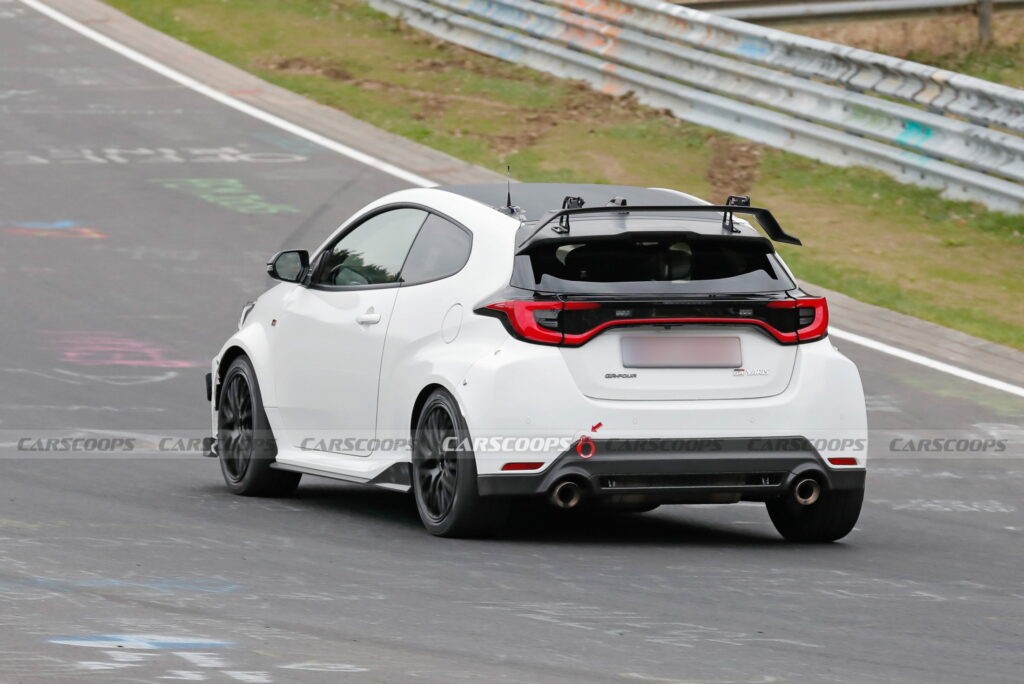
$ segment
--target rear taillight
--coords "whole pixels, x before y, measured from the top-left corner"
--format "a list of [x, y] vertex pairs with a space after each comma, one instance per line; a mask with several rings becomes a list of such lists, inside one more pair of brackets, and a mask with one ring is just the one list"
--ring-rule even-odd
[[796, 316], [796, 331], [789, 333], [783, 333], [787, 339], [776, 336], [780, 341], [792, 343], [808, 342], [820, 339], [827, 334], [829, 314], [826, 298], [821, 297], [810, 297], [804, 298], [783, 300], [768, 302], [767, 307], [774, 309], [794, 309]]
[[819, 339], [827, 335], [828, 311], [825, 298], [802, 298], [753, 302], [664, 302], [648, 303], [542, 300], [501, 300], [476, 309], [477, 313], [500, 318], [510, 333], [520, 339], [534, 343], [567, 346], [580, 346], [608, 328], [641, 325], [749, 325], [758, 327], [783, 344], [795, 344]]
[[509, 300], [486, 305], [481, 313], [488, 311], [503, 313], [508, 327], [519, 338], [532, 342], [550, 344], [562, 344], [563, 334], [560, 329], [560, 318], [562, 311], [569, 310], [597, 309], [602, 305], [595, 302], [569, 302], [555, 301]]

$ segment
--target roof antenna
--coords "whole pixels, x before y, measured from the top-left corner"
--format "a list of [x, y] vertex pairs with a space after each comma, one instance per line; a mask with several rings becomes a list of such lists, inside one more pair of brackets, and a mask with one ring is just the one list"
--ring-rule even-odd
[[521, 208], [512, 204], [511, 195], [511, 170], [510, 165], [507, 165], [507, 174], [506, 178], [507, 188], [506, 202], [505, 206], [496, 208], [500, 211], [507, 214], [512, 217], [522, 221], [526, 219], [525, 215]]
[[511, 198], [511, 170], [510, 163], [507, 167], [506, 181], [507, 183], [507, 192], [506, 207], [509, 211], [510, 215], [514, 213]]

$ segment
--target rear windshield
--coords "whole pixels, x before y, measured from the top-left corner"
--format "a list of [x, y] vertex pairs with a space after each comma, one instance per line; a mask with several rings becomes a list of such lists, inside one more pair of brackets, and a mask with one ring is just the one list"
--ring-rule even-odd
[[782, 268], [769, 243], [761, 238], [674, 235], [663, 238], [645, 238], [623, 237], [540, 244], [534, 247], [528, 254], [516, 256], [512, 285], [545, 292], [592, 294], [640, 293], [684, 294], [689, 293], [758, 293], [784, 291], [796, 287]]

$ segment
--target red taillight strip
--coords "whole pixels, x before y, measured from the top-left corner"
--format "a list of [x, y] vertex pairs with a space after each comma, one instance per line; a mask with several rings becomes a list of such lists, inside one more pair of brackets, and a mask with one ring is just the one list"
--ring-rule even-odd
[[727, 324], [754, 325], [765, 330], [782, 343], [792, 344], [798, 341], [795, 333], [786, 333], [778, 331], [767, 323], [758, 319], [736, 318], [681, 317], [665, 318], [622, 319], [607, 321], [584, 333], [572, 335], [568, 334], [564, 335], [564, 344], [570, 346], [579, 346], [588, 341], [604, 330], [613, 327], [632, 325], [698, 324]]
[[834, 466], [857, 466], [859, 461], [854, 457], [829, 457], [827, 459], [828, 463]]
[[703, 317], [670, 317], [621, 319], [606, 321], [583, 333], [567, 334], [539, 325], [534, 315], [536, 311], [582, 310], [600, 308], [600, 302], [508, 300], [488, 304], [485, 308], [505, 314], [506, 319], [513, 330], [519, 337], [532, 342], [557, 345], [580, 346], [608, 328], [624, 326], [648, 325], [701, 324], [726, 325], [754, 325], [766, 331], [782, 344], [791, 344], [812, 341], [827, 334], [828, 310], [825, 298], [803, 298], [768, 302], [767, 307], [787, 309], [814, 308], [814, 318], [811, 324], [794, 332], [785, 332], [778, 330], [765, 321], [752, 318]]

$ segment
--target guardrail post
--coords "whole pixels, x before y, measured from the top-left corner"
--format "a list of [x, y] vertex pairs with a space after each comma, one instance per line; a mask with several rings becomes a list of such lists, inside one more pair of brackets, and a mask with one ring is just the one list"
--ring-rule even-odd
[[991, 44], [993, 38], [992, 31], [992, 24], [994, 9], [994, 0], [978, 0], [977, 8], [979, 35], [979, 43], [981, 47], [986, 47]]

